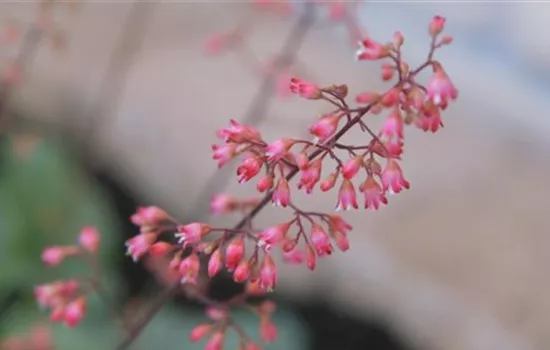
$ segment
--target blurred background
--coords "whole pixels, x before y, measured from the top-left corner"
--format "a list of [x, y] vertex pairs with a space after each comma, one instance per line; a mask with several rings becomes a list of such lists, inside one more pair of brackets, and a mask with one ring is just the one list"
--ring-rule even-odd
[[[398, 29], [405, 34], [405, 58], [412, 66], [423, 63], [428, 45], [427, 25], [435, 13], [447, 18], [447, 31], [456, 41], [436, 54], [460, 92], [460, 99], [444, 114], [445, 128], [434, 135], [411, 129], [407, 131], [404, 170], [412, 189], [391, 199], [390, 205], [379, 212], [346, 213], [355, 230], [350, 234], [351, 250], [320, 261], [316, 272], [280, 265], [280, 285], [274, 297], [280, 306], [273, 320], [279, 328], [279, 340], [268, 349], [493, 350], [550, 348], [550, 281], [545, 268], [550, 262], [550, 225], [547, 218], [550, 187], [549, 135], [550, 40], [544, 35], [550, 14], [550, 4], [527, 2], [343, 2], [349, 16], [337, 21], [338, 11], [328, 3], [316, 7], [314, 24], [290, 54], [284, 49], [304, 8], [300, 1], [269, 11], [246, 2], [118, 2], [0, 2], [0, 24], [4, 25], [0, 50], [4, 84], [0, 96], [2, 131], [0, 146], [0, 342], [17, 337], [37, 337], [48, 343], [43, 324], [48, 316], [38, 310], [31, 291], [34, 285], [85, 273], [86, 265], [68, 263], [55, 270], [43, 267], [39, 256], [45, 245], [73, 243], [81, 227], [95, 224], [102, 232], [101, 262], [109, 296], [130, 310], [141, 310], [161, 289], [154, 262], [136, 265], [123, 255], [125, 240], [138, 232], [127, 220], [139, 205], [159, 205], [183, 222], [201, 220], [228, 224], [208, 216], [208, 200], [213, 193], [226, 190], [241, 196], [254, 195], [254, 186], [239, 186], [230, 169], [218, 172], [209, 152], [216, 131], [232, 119], [256, 125], [268, 141], [283, 136], [307, 137], [307, 126], [329, 106], [284, 96], [278, 85], [293, 73], [321, 84], [348, 83], [351, 94], [387, 88], [379, 79], [379, 63], [354, 61], [356, 30], [383, 42]], [[187, 337], [192, 327], [206, 319], [198, 305], [178, 297], [158, 314], [131, 349], [150, 349], [154, 347], [200, 349], [204, 344], [188, 344]], [[56, 325], [51, 328], [55, 349], [114, 349], [119, 336], [109, 308], [99, 300], [92, 300], [87, 318], [75, 331]], [[225, 34], [239, 26], [246, 34], [246, 44], [214, 55], [212, 36]], [[264, 80], [267, 64], [282, 53], [293, 62], [274, 79]], [[221, 278], [209, 288], [212, 298], [227, 299], [239, 289]], [[334, 195], [299, 199], [313, 210], [332, 210]], [[286, 216], [280, 209], [268, 208], [258, 219], [258, 226], [276, 223]], [[243, 311], [237, 317], [251, 334], [257, 334], [257, 317]], [[349, 142], [362, 142], [362, 134], [351, 134]], [[229, 339], [227, 349], [236, 348], [236, 339]]]

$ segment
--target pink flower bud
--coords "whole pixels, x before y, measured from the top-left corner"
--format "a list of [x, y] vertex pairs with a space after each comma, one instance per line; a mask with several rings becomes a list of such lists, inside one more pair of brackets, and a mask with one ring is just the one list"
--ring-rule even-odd
[[329, 236], [325, 232], [322, 227], [314, 223], [312, 226], [311, 238], [311, 242], [316, 250], [318, 256], [321, 257], [332, 254], [333, 250]]
[[270, 190], [273, 186], [273, 176], [269, 175], [267, 175], [260, 179], [260, 180], [257, 185], [257, 189], [260, 193], [264, 193], [265, 191]]
[[337, 231], [332, 231], [332, 235], [337, 246], [342, 252], [348, 251], [350, 247], [349, 242], [347, 236], [344, 232], [335, 230]]
[[298, 185], [298, 189], [304, 188], [307, 194], [311, 193], [314, 187], [320, 179], [322, 168], [321, 170], [322, 164], [322, 160], [323, 159], [319, 158], [314, 161], [310, 163], [300, 171], [301, 176]]
[[281, 177], [278, 181], [274, 191], [272, 195], [272, 199], [273, 203], [277, 206], [283, 207], [287, 207], [290, 201], [290, 190], [289, 185], [286, 179]]
[[429, 27], [429, 32], [431, 36], [436, 36], [440, 34], [444, 29], [445, 24], [446, 20], [444, 17], [440, 16], [434, 16], [431, 21]]
[[391, 80], [394, 76], [396, 71], [395, 68], [389, 65], [384, 65], [382, 68], [382, 70], [381, 77], [383, 81], [387, 81]]
[[277, 284], [277, 268], [270, 254], [265, 254], [261, 266], [259, 280], [261, 286], [268, 291], [272, 291]]
[[424, 131], [430, 131], [434, 133], [438, 131], [443, 126], [443, 122], [441, 118], [440, 110], [435, 106], [429, 106], [431, 107], [424, 106], [419, 114], [415, 116], [414, 122], [416, 127]]
[[349, 210], [352, 208], [357, 209], [358, 207], [355, 188], [352, 182], [348, 180], [344, 180], [340, 188], [338, 198], [338, 202], [336, 208], [337, 211], [344, 210]]
[[358, 94], [356, 97], [356, 101], [357, 103], [368, 104], [373, 103], [379, 99], [380, 98], [380, 94], [372, 92], [365, 92]]
[[68, 327], [73, 328], [77, 326], [80, 322], [84, 315], [86, 311], [86, 299], [80, 298], [72, 302], [67, 305], [64, 312], [64, 322]]
[[218, 274], [221, 269], [222, 269], [223, 265], [222, 255], [220, 249], [216, 249], [211, 255], [208, 264], [208, 276], [211, 278]]
[[336, 181], [338, 177], [338, 173], [332, 173], [325, 179], [321, 182], [320, 187], [321, 191], [326, 192], [333, 188], [335, 185]]
[[235, 199], [231, 196], [226, 194], [217, 194], [212, 197], [210, 204], [211, 213], [215, 215], [220, 215], [228, 213], [236, 209], [236, 203]]
[[387, 205], [388, 201], [385, 194], [380, 185], [376, 181], [372, 175], [369, 175], [366, 180], [362, 183], [360, 187], [360, 191], [364, 194], [365, 201], [364, 208], [369, 209], [378, 210], [381, 204]]
[[289, 221], [276, 226], [268, 228], [261, 233], [258, 238], [262, 245], [272, 245], [280, 243], [286, 235], [291, 225]]
[[233, 239], [226, 248], [225, 257], [226, 266], [229, 271], [233, 271], [244, 257], [245, 253], [244, 236], [240, 235]]
[[398, 193], [405, 189], [409, 189], [410, 186], [403, 176], [401, 168], [397, 162], [393, 159], [389, 159], [387, 163], [385, 168], [382, 173], [382, 183], [384, 191], [389, 191], [392, 193]]
[[82, 247], [90, 252], [94, 253], [98, 251], [100, 243], [100, 235], [97, 229], [89, 226], [82, 229], [79, 236], [79, 243]]
[[179, 244], [184, 243], [191, 244], [200, 242], [202, 238], [211, 232], [211, 227], [204, 223], [195, 222], [189, 224], [178, 227], [178, 233], [174, 236], [179, 239]]
[[260, 336], [263, 341], [267, 343], [270, 343], [276, 340], [278, 333], [276, 326], [268, 319], [262, 319], [260, 322]]
[[356, 156], [346, 161], [346, 162], [343, 167], [342, 166], [341, 172], [344, 178], [348, 180], [353, 178], [359, 171], [363, 165], [363, 156]]
[[134, 261], [138, 261], [141, 257], [147, 254], [152, 244], [156, 241], [157, 237], [155, 233], [143, 233], [133, 237], [126, 242], [127, 252], [126, 254], [131, 256]]
[[400, 110], [395, 109], [386, 119], [382, 127], [380, 134], [389, 138], [403, 138], [403, 128], [404, 126], [403, 119], [399, 111]]
[[392, 36], [394, 46], [398, 48], [402, 46], [404, 42], [404, 37], [402, 33], [403, 32], [398, 31], [394, 33], [393, 38]]
[[333, 135], [337, 131], [339, 121], [341, 116], [337, 114], [332, 114], [323, 116], [314, 123], [309, 129], [310, 133], [315, 137], [315, 142], [323, 143]]
[[434, 64], [434, 74], [428, 84], [427, 89], [427, 96], [436, 106], [440, 106], [447, 103], [449, 99], [455, 100], [458, 96], [458, 92], [442, 67], [438, 64]]
[[249, 279], [250, 273], [250, 268], [248, 262], [244, 260], [242, 260], [237, 266], [233, 274], [233, 280], [238, 283], [246, 282], [245, 281]]
[[300, 79], [293, 76], [290, 81], [290, 91], [298, 95], [303, 98], [315, 100], [321, 98], [322, 94], [319, 88], [315, 85], [309, 82]]
[[289, 248], [291, 249], [284, 249], [283, 255], [283, 259], [286, 263], [295, 264], [299, 264], [303, 263], [305, 259], [304, 252], [299, 248], [295, 242], [296, 241], [289, 241], [295, 243]]
[[215, 321], [226, 320], [229, 315], [228, 310], [224, 308], [211, 306], [206, 308], [206, 314], [211, 320]]
[[44, 249], [41, 256], [43, 262], [47, 265], [52, 266], [56, 266], [62, 263], [64, 259], [66, 256], [66, 252], [65, 247], [56, 246], [52, 246]]
[[50, 320], [55, 323], [64, 321], [65, 319], [65, 306], [61, 305], [58, 305], [53, 308], [50, 314]]
[[258, 130], [251, 126], [241, 124], [234, 120], [230, 120], [230, 127], [218, 130], [217, 135], [227, 143], [232, 142], [240, 144], [251, 141], [257, 141], [261, 140], [261, 136]]
[[314, 250], [313, 249], [309, 244], [306, 249], [306, 265], [311, 271], [315, 270], [316, 266], [317, 257]]
[[387, 107], [392, 107], [398, 104], [398, 103], [400, 99], [400, 90], [396, 88], [393, 88], [389, 90], [382, 96], [381, 102], [380, 102], [382, 106]]
[[189, 336], [190, 341], [193, 342], [197, 342], [203, 339], [206, 335], [210, 333], [212, 326], [209, 324], [199, 324], [192, 330]]
[[163, 210], [155, 206], [150, 206], [148, 207], [139, 207], [136, 212], [136, 213], [132, 215], [131, 220], [135, 225], [140, 226], [155, 226], [159, 224], [163, 221], [167, 220], [171, 217]]
[[237, 169], [237, 174], [239, 178], [239, 183], [245, 183], [257, 175], [260, 171], [263, 165], [263, 161], [260, 158], [252, 156], [254, 157], [249, 157], [245, 159]]
[[184, 284], [184, 283], [195, 284], [197, 283], [200, 267], [200, 262], [197, 254], [193, 253], [186, 258], [181, 261], [179, 268], [179, 272], [181, 276], [181, 283]]
[[279, 161], [282, 157], [286, 155], [290, 148], [294, 145], [295, 141], [291, 139], [284, 138], [275, 141], [266, 147], [265, 153], [268, 158], [268, 162], [275, 162]]
[[329, 215], [330, 219], [330, 226], [332, 230], [339, 231], [346, 233], [352, 230], [353, 229], [351, 225], [344, 220], [340, 215]]
[[390, 51], [388, 47], [369, 38], [367, 38], [359, 43], [359, 48], [357, 52], [356, 51], [356, 56], [357, 60], [377, 60], [388, 56]]
[[233, 143], [222, 145], [211, 145], [213, 153], [212, 158], [213, 159], [218, 161], [218, 168], [221, 168], [234, 158], [237, 154], [237, 144]]
[[220, 330], [217, 330], [212, 336], [205, 346], [204, 350], [222, 350], [224, 345], [225, 335], [224, 331]]

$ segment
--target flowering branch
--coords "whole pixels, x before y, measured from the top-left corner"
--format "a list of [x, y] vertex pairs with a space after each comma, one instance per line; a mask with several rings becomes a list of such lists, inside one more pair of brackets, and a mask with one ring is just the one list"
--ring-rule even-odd
[[[388, 196], [410, 188], [399, 163], [403, 154], [405, 125], [413, 125], [424, 131], [437, 132], [443, 125], [440, 113], [459, 95], [440, 62], [434, 60], [435, 50], [452, 42], [449, 36], [440, 37], [446, 20], [442, 17], [435, 16], [429, 26], [431, 42], [426, 62], [412, 71], [403, 59], [402, 50], [404, 38], [400, 32], [395, 33], [390, 43], [380, 43], [368, 37], [361, 41], [356, 57], [360, 61], [387, 60], [382, 65], [382, 77], [384, 81], [396, 80], [385, 93], [362, 92], [354, 99], [361, 106], [350, 109], [347, 84], [335, 84], [323, 87], [299, 78], [292, 78], [288, 83], [288, 91], [307, 100], [326, 102], [331, 109], [316, 119], [309, 128], [313, 140], [284, 137], [268, 143], [256, 127], [231, 120], [229, 127], [218, 130], [217, 134], [223, 143], [212, 146], [213, 156], [220, 169], [235, 159], [242, 159], [236, 171], [239, 183], [244, 184], [259, 177], [256, 187], [262, 198], [238, 199], [228, 194], [216, 194], [209, 205], [213, 214], [243, 213], [241, 220], [233, 227], [214, 227], [204, 222], [180, 223], [162, 209], [154, 206], [140, 207], [130, 220], [140, 228], [140, 233], [127, 241], [127, 254], [137, 261], [147, 256], [161, 257], [169, 261], [165, 269], [177, 281], [161, 295], [137, 322], [127, 328], [129, 335], [117, 346], [119, 350], [127, 348], [167, 300], [182, 289], [191, 297], [205, 304], [209, 322], [197, 326], [190, 334], [190, 341], [198, 341], [208, 336], [205, 350], [221, 350], [228, 331], [234, 332], [239, 337], [242, 350], [258, 350], [260, 346], [237, 325], [231, 316], [231, 307], [246, 304], [249, 296], [264, 295], [278, 286], [278, 269], [272, 254], [279, 250], [286, 263], [303, 264], [313, 271], [319, 259], [334, 253], [333, 242], [342, 253], [350, 248], [348, 234], [353, 228], [341, 216], [330, 212], [315, 212], [299, 208], [294, 201], [290, 183], [299, 175], [296, 188], [312, 195], [318, 186], [322, 192], [331, 191], [340, 179], [335, 211], [358, 209], [356, 179], [362, 175], [364, 179], [357, 188], [364, 197], [364, 208], [376, 210], [388, 203]], [[52, 309], [51, 320], [64, 322], [70, 327], [76, 326], [84, 314], [88, 292], [76, 281], [64, 281], [38, 287], [36, 293], [39, 304]], [[98, 252], [99, 234], [89, 228], [80, 235], [80, 246], [50, 247], [44, 251], [43, 260], [50, 265], [58, 265], [65, 257]], [[244, 293], [226, 302], [213, 301], [206, 293], [204, 286], [224, 269], [231, 273], [234, 281], [245, 285]], [[258, 317], [260, 338], [266, 343], [275, 341], [278, 328], [270, 321], [276, 306], [268, 301], [257, 305], [246, 305]], [[292, 211], [288, 220], [266, 228], [256, 229], [253, 223], [255, 217], [269, 202]], [[342, 138], [355, 127], [371, 138], [364, 144], [345, 144]], [[377, 115], [387, 110], [388, 114], [381, 129], [376, 132], [363, 120], [368, 114]], [[306, 11], [297, 27], [303, 36], [311, 23], [310, 12]], [[418, 73], [430, 67], [434, 72], [426, 87], [418, 81]], [[201, 258], [207, 258], [206, 268], [201, 267]], [[323, 178], [323, 168], [331, 171]]]

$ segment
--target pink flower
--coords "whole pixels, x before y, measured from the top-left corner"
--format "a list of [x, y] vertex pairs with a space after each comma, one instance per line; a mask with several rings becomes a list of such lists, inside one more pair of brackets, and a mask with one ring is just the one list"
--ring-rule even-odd
[[332, 235], [338, 248], [343, 252], [349, 250], [349, 242], [346, 233], [342, 231], [337, 230], [333, 231], [332, 230]]
[[388, 201], [385, 194], [380, 185], [376, 181], [372, 175], [369, 175], [365, 181], [361, 185], [360, 189], [363, 193], [365, 198], [364, 207], [368, 209], [368, 208], [378, 210], [381, 204], [387, 205]]
[[336, 208], [337, 211], [344, 210], [349, 210], [352, 208], [357, 209], [358, 207], [356, 196], [356, 192], [352, 182], [345, 179], [342, 184], [340, 188], [338, 198], [338, 202]]
[[313, 249], [310, 245], [307, 245], [306, 250], [306, 265], [312, 272], [316, 267], [316, 265], [317, 257], [314, 250]]
[[204, 350], [222, 350], [224, 345], [225, 335], [224, 331], [220, 330], [219, 330], [214, 333], [205, 346]]
[[391, 107], [395, 106], [400, 102], [400, 98], [401, 92], [398, 88], [393, 88], [389, 90], [382, 96], [380, 103], [383, 106], [388, 108]]
[[64, 259], [66, 256], [66, 251], [65, 247], [56, 246], [52, 246], [44, 249], [41, 256], [43, 262], [47, 265], [52, 266], [56, 266], [62, 263]]
[[356, 51], [356, 56], [357, 60], [375, 60], [383, 58], [388, 56], [389, 52], [388, 47], [369, 38], [367, 38], [359, 43], [359, 48], [357, 52]]
[[225, 260], [226, 266], [229, 271], [233, 271], [238, 265], [245, 255], [244, 237], [242, 235], [233, 239], [229, 244], [226, 249], [225, 256]]
[[331, 137], [336, 131], [338, 127], [339, 119], [340, 121], [341, 116], [337, 114], [332, 114], [323, 116], [314, 123], [309, 129], [310, 133], [315, 137], [314, 143], [323, 143]]
[[237, 155], [237, 144], [233, 143], [222, 145], [212, 145], [211, 147], [213, 152], [212, 159], [217, 160], [218, 162], [218, 168], [221, 168], [230, 161]]
[[257, 157], [250, 157], [245, 159], [237, 169], [237, 174], [239, 177], [239, 183], [245, 183], [257, 175], [260, 171], [262, 167], [263, 163], [261, 159]]
[[94, 253], [98, 251], [100, 243], [100, 235], [97, 229], [93, 227], [89, 226], [82, 229], [79, 236], [79, 243], [82, 247], [90, 252]]
[[390, 138], [403, 138], [403, 130], [404, 124], [403, 119], [399, 111], [400, 110], [395, 109], [386, 119], [382, 127], [381, 131], [381, 135]]
[[437, 106], [439, 106], [447, 103], [448, 99], [455, 100], [458, 96], [458, 92], [442, 67], [438, 64], [434, 64], [434, 74], [428, 84], [427, 89], [427, 95], [430, 100]]
[[210, 324], [199, 324], [192, 330], [189, 336], [190, 341], [193, 342], [197, 342], [201, 340], [211, 331], [212, 327]]
[[262, 177], [258, 183], [256, 187], [259, 192], [262, 193], [272, 188], [273, 186], [273, 176], [269, 175], [265, 175], [267, 176]]
[[382, 183], [384, 191], [389, 191], [392, 193], [398, 193], [405, 189], [409, 189], [410, 186], [408, 182], [404, 179], [402, 171], [398, 163], [393, 159], [389, 159], [387, 163], [385, 168], [382, 173]]
[[217, 194], [212, 197], [210, 204], [210, 209], [212, 214], [216, 215], [220, 215], [228, 213], [235, 210], [237, 204], [235, 200], [232, 196], [225, 194]]
[[239, 144], [246, 142], [252, 141], [256, 141], [261, 140], [260, 132], [255, 128], [251, 126], [241, 124], [234, 120], [230, 120], [230, 127], [218, 130], [217, 135], [226, 142], [233, 142]]
[[67, 305], [64, 311], [64, 316], [63, 320], [66, 325], [71, 328], [76, 327], [80, 322], [84, 315], [86, 311], [86, 301], [84, 298], [80, 298], [72, 302]]
[[127, 251], [127, 255], [130, 255], [134, 261], [138, 261], [143, 255], [147, 254], [151, 246], [157, 239], [157, 235], [153, 233], [142, 233], [135, 236], [130, 239], [126, 242]]
[[386, 157], [391, 158], [399, 159], [401, 156], [403, 152], [404, 143], [402, 139], [394, 139], [384, 142], [385, 150], [386, 148], [387, 153]]
[[322, 94], [320, 89], [315, 85], [309, 82], [300, 79], [295, 77], [290, 79], [290, 91], [298, 95], [303, 98], [315, 100], [321, 98]]
[[227, 309], [223, 307], [215, 306], [210, 306], [208, 307], [207, 307], [205, 312], [208, 318], [209, 318], [214, 321], [218, 321], [227, 319], [229, 315], [229, 313]]
[[415, 117], [414, 122], [417, 127], [424, 131], [430, 131], [433, 133], [437, 132], [443, 126], [443, 122], [441, 118], [440, 110], [435, 106], [424, 106], [419, 114]]
[[326, 233], [322, 228], [322, 227], [317, 224], [312, 224], [311, 242], [315, 248], [317, 255], [321, 257], [332, 254], [333, 248], [329, 237]]
[[197, 283], [200, 267], [200, 262], [197, 254], [192, 252], [189, 256], [182, 260], [179, 266], [179, 272], [181, 276], [181, 283], [183, 284], [187, 283], [191, 284], [195, 284]]
[[289, 185], [286, 179], [281, 177], [278, 181], [278, 182], [272, 195], [272, 199], [273, 203], [277, 206], [285, 207], [289, 205], [290, 199], [290, 190]]
[[340, 231], [346, 233], [352, 230], [353, 228], [350, 224], [345, 221], [340, 215], [329, 215], [330, 219], [330, 225], [331, 229], [338, 231]]
[[155, 206], [150, 206], [146, 207], [139, 207], [136, 212], [136, 213], [131, 216], [131, 220], [135, 225], [140, 226], [155, 226], [164, 221], [170, 218], [168, 214], [163, 210]]
[[283, 259], [286, 263], [295, 264], [300, 264], [304, 262], [305, 258], [303, 250], [300, 249], [297, 244], [293, 244], [288, 251], [286, 248], [283, 252]]
[[244, 260], [242, 260], [237, 266], [233, 274], [233, 280], [238, 283], [246, 282], [245, 281], [249, 279], [250, 272], [250, 268], [248, 262]]
[[429, 32], [431, 36], [436, 36], [440, 34], [444, 29], [445, 24], [446, 20], [444, 17], [438, 15], [433, 17], [430, 23], [429, 28]]
[[272, 258], [269, 254], [265, 254], [261, 266], [260, 271], [259, 282], [262, 287], [268, 291], [272, 291], [275, 287], [277, 283], [277, 274], [278, 274], [276, 265]]
[[358, 94], [356, 97], [356, 101], [357, 103], [368, 104], [373, 103], [379, 99], [381, 97], [380, 94], [372, 92], [365, 92]]
[[172, 245], [166, 242], [155, 242], [149, 249], [149, 253], [156, 256], [163, 256], [172, 251], [173, 247]]
[[270, 228], [265, 230], [260, 234], [258, 238], [261, 246], [269, 246], [280, 243], [285, 237], [291, 225], [291, 222], [286, 222]]
[[195, 222], [189, 224], [178, 227], [178, 233], [174, 236], [179, 239], [180, 244], [184, 243], [190, 244], [197, 243], [205, 236], [211, 231], [211, 227], [203, 223]]
[[268, 162], [275, 162], [279, 161], [282, 157], [286, 155], [290, 148], [294, 145], [295, 141], [291, 139], [284, 138], [275, 141], [266, 147], [265, 153], [268, 158]]
[[341, 172], [344, 178], [348, 180], [353, 178], [359, 171], [363, 165], [363, 157], [361, 156], [356, 156], [346, 161], [346, 162], [343, 167], [342, 166]]
[[222, 269], [223, 265], [221, 250], [218, 247], [211, 255], [208, 264], [208, 276], [211, 278], [218, 274], [221, 269]]
[[338, 173], [333, 173], [331, 174], [321, 182], [320, 187], [321, 191], [326, 192], [333, 188], [335, 185], [336, 181], [338, 177]]
[[269, 343], [275, 341], [277, 337], [278, 333], [276, 326], [268, 319], [267, 318], [263, 318], [260, 323], [260, 336], [263, 341], [267, 343]]
[[304, 188], [307, 194], [311, 193], [314, 187], [320, 179], [321, 173], [322, 159], [320, 158], [310, 163], [305, 167], [301, 170], [301, 176], [300, 180], [298, 184], [298, 189]]

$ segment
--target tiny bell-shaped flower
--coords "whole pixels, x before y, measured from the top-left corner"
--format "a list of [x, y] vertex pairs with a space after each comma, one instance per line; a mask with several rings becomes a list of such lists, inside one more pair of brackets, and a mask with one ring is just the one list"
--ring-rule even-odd
[[284, 138], [275, 141], [267, 146], [265, 152], [269, 162], [276, 162], [286, 155], [290, 148], [294, 145], [295, 141], [291, 139]]
[[197, 342], [201, 340], [208, 334], [209, 334], [212, 329], [212, 325], [208, 324], [204, 323], [206, 324], [200, 324], [195, 327], [191, 332], [189, 336], [190, 341], [193, 342]]
[[329, 215], [330, 221], [330, 227], [332, 230], [339, 231], [346, 233], [352, 230], [353, 228], [350, 224], [345, 221], [340, 215]]
[[310, 133], [315, 137], [314, 143], [323, 143], [332, 136], [336, 132], [341, 115], [335, 114], [331, 114], [323, 116], [314, 123], [309, 129]]
[[287, 247], [286, 243], [283, 250], [283, 259], [286, 263], [295, 264], [299, 264], [303, 263], [305, 259], [304, 252], [300, 249], [296, 243], [296, 241], [288, 241], [292, 243], [291, 244], [287, 249]]
[[309, 194], [312, 192], [315, 185], [320, 180], [322, 163], [322, 159], [319, 158], [314, 161], [310, 163], [304, 168], [301, 171], [301, 176], [300, 180], [298, 184], [298, 189], [304, 188], [307, 194]]
[[309, 245], [307, 245], [306, 250], [306, 265], [312, 272], [316, 267], [317, 257], [315, 252], [313, 248]]
[[230, 127], [222, 129], [217, 132], [218, 137], [219, 137], [227, 143], [232, 142], [239, 144], [249, 141], [256, 141], [261, 140], [261, 136], [258, 130], [251, 126], [241, 124], [234, 120], [230, 120]]
[[315, 248], [317, 255], [321, 257], [332, 254], [333, 248], [331, 243], [330, 238], [323, 229], [322, 227], [314, 223], [312, 226], [311, 238], [311, 242]]
[[290, 91], [298, 95], [303, 98], [314, 100], [321, 98], [322, 96], [321, 90], [315, 85], [309, 82], [300, 79], [293, 76], [290, 81]]
[[358, 207], [355, 188], [353, 184], [350, 180], [345, 179], [342, 184], [340, 188], [338, 196], [338, 200], [336, 208], [337, 211], [345, 210], [349, 210], [352, 208], [357, 209]]
[[223, 348], [225, 337], [225, 332], [222, 330], [217, 330], [211, 337], [205, 346], [204, 350], [222, 350]]
[[394, 67], [389, 64], [386, 63], [382, 65], [382, 68], [381, 77], [383, 81], [388, 81], [392, 79], [394, 77], [396, 70]]
[[286, 222], [276, 226], [268, 228], [262, 232], [259, 236], [259, 245], [264, 246], [268, 245], [269, 246], [277, 244], [283, 240], [287, 233], [291, 225], [291, 222]]
[[366, 180], [362, 183], [360, 187], [360, 191], [363, 192], [365, 201], [363, 206], [368, 209], [378, 210], [381, 204], [387, 204], [388, 202], [387, 198], [381, 186], [376, 181], [373, 176], [369, 174]]
[[179, 266], [179, 272], [181, 276], [181, 283], [183, 284], [187, 283], [192, 284], [196, 284], [198, 279], [200, 267], [200, 262], [197, 254], [192, 252], [189, 256], [182, 260]]
[[441, 118], [441, 114], [439, 108], [433, 105], [422, 106], [420, 113], [415, 116], [414, 121], [415, 126], [422, 130], [426, 132], [430, 131], [433, 133], [437, 132], [443, 126], [443, 122]]
[[65, 258], [66, 258], [68, 251], [66, 247], [56, 246], [51, 246], [53, 247], [48, 247], [43, 250], [41, 257], [43, 262], [47, 265], [52, 266], [56, 266], [62, 263]]
[[86, 311], [86, 298], [79, 298], [71, 302], [65, 307], [64, 312], [63, 321], [68, 327], [73, 328], [77, 326], [83, 318]]
[[252, 156], [245, 159], [237, 169], [237, 174], [239, 178], [239, 183], [245, 183], [257, 175], [260, 171], [262, 167], [263, 163], [261, 159], [257, 157]]
[[159, 224], [163, 221], [167, 220], [171, 217], [163, 210], [155, 206], [149, 206], [147, 207], [141, 207], [137, 209], [136, 213], [132, 215], [130, 219], [131, 219], [132, 223], [138, 226], [155, 226]]
[[363, 165], [363, 156], [356, 156], [346, 161], [346, 162], [343, 167], [342, 166], [341, 172], [344, 178], [345, 179], [349, 180], [353, 178], [359, 171]]
[[160, 241], [155, 243], [149, 248], [149, 252], [151, 255], [158, 256], [164, 256], [170, 252], [172, 251], [173, 247], [172, 245], [166, 242], [165, 242]]
[[244, 282], [248, 280], [250, 276], [250, 268], [249, 263], [245, 260], [241, 260], [240, 262], [235, 269], [233, 273], [233, 280], [238, 283], [240, 283]]
[[429, 28], [429, 33], [432, 37], [435, 36], [439, 35], [444, 29], [445, 24], [446, 20], [444, 17], [438, 15], [433, 17], [430, 23]]
[[338, 248], [343, 252], [347, 251], [350, 248], [349, 241], [346, 234], [342, 231], [336, 230], [332, 230], [334, 231], [331, 231], [332, 236]]
[[288, 183], [286, 179], [281, 177], [278, 181], [274, 191], [272, 195], [272, 199], [273, 203], [277, 206], [283, 207], [287, 207], [290, 201], [290, 188]]
[[83, 228], [80, 233], [79, 238], [79, 243], [83, 248], [92, 253], [96, 253], [98, 251], [100, 243], [100, 235], [98, 230], [93, 227], [89, 226]]
[[211, 278], [218, 274], [222, 268], [223, 266], [223, 260], [221, 251], [218, 247], [211, 255], [208, 264], [208, 276]]
[[245, 253], [244, 236], [240, 235], [232, 239], [228, 245], [226, 249], [225, 256], [225, 262], [226, 266], [229, 271], [233, 271], [238, 265], [244, 257]]
[[260, 336], [263, 341], [267, 343], [270, 343], [275, 341], [277, 337], [278, 333], [278, 331], [275, 325], [267, 318], [262, 318], [260, 322]]
[[436, 106], [440, 106], [446, 104], [449, 99], [455, 100], [458, 96], [458, 92], [451, 81], [446, 73], [439, 63], [434, 63], [434, 73], [431, 79], [428, 84], [427, 89], [427, 96]]
[[394, 109], [386, 119], [382, 127], [381, 131], [381, 135], [390, 138], [403, 138], [403, 128], [404, 126], [403, 119], [398, 109]]
[[398, 193], [405, 189], [409, 189], [410, 186], [408, 180], [407, 182], [403, 176], [401, 168], [397, 162], [397, 161], [393, 159], [389, 159], [387, 163], [385, 168], [382, 173], [382, 184], [384, 191], [388, 191], [391, 193]]
[[263, 177], [262, 177], [258, 183], [257, 185], [257, 189], [260, 193], [264, 193], [265, 191], [270, 190], [273, 186], [273, 176], [271, 175], [267, 175]]
[[278, 275], [277, 268], [274, 261], [270, 254], [265, 254], [261, 264], [259, 279], [259, 282], [262, 287], [268, 291], [272, 291], [277, 284]]
[[337, 172], [331, 174], [321, 182], [320, 187], [321, 191], [326, 192], [332, 189], [335, 185], [336, 181], [338, 177], [338, 173]]
[[183, 243], [192, 244], [198, 242], [211, 231], [211, 227], [203, 223], [196, 222], [178, 227], [178, 233], [174, 236], [179, 239], [179, 244]]
[[356, 60], [377, 60], [388, 56], [390, 51], [387, 46], [373, 40], [369, 38], [359, 42], [359, 48], [356, 53]]
[[381, 98], [380, 94], [372, 92], [365, 92], [358, 94], [355, 99], [357, 103], [368, 104], [373, 103], [379, 99]]

